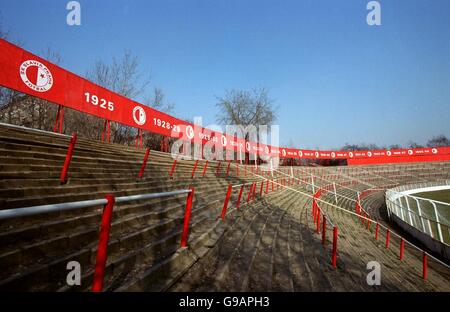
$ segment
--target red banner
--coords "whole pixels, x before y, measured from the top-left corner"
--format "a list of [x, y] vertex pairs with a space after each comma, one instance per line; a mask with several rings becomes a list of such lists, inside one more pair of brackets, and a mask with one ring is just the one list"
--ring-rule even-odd
[[278, 156], [282, 158], [333, 159], [348, 159], [350, 163], [365, 163], [360, 159], [367, 159], [367, 163], [379, 162], [384, 163], [391, 159], [398, 158], [394, 162], [398, 162], [399, 157], [406, 159], [413, 157], [426, 156], [421, 159], [445, 160], [450, 154], [450, 147], [368, 151], [322, 151], [297, 149], [277, 147], [245, 141], [219, 132], [199, 127], [129, 99], [97, 85], [58, 66], [24, 50], [0, 38], [0, 85], [11, 89], [37, 97], [59, 105], [125, 125], [168, 136], [185, 139], [187, 141], [204, 144], [211, 142], [228, 150], [247, 152], [261, 156], [266, 155]]

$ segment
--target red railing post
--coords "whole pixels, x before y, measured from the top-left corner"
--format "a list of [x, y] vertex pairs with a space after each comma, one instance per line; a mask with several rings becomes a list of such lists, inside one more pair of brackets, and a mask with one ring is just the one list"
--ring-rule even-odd
[[389, 249], [390, 241], [390, 231], [391, 230], [387, 229], [386, 236], [386, 243], [385, 245], [386, 249]]
[[110, 121], [106, 119], [105, 118], [104, 125], [101, 137], [102, 141], [103, 142], [108, 141], [106, 142], [110, 143]]
[[227, 171], [226, 172], [226, 176], [229, 176], [230, 169], [231, 161], [228, 161]]
[[405, 239], [401, 238], [400, 243], [400, 248], [399, 259], [402, 260], [403, 260], [404, 256], [404, 240]]
[[141, 178], [142, 178], [144, 173], [149, 156], [150, 152], [150, 148], [147, 148], [145, 153], [143, 161], [138, 177]]
[[106, 195], [105, 197], [107, 201], [106, 205], [104, 207], [102, 216], [101, 223], [97, 253], [96, 257], [96, 261], [94, 273], [92, 291], [95, 292], [101, 292], [103, 289], [103, 283], [104, 279], [105, 269], [107, 258], [107, 251], [111, 225], [112, 212], [115, 201], [114, 195]]
[[236, 205], [236, 208], [239, 209], [239, 207], [242, 195], [243, 194], [244, 184], [243, 184], [240, 189]]
[[189, 225], [193, 200], [194, 194], [195, 191], [193, 187], [191, 187], [187, 197], [185, 211], [184, 221], [183, 225], [183, 229], [181, 237], [181, 244], [180, 244], [182, 248], [187, 247], [187, 242], [189, 229]]
[[254, 183], [250, 184], [250, 187], [247, 198], [247, 203], [249, 203], [252, 193], [253, 188], [253, 184]]
[[337, 264], [337, 246], [338, 232], [338, 228], [335, 226], [333, 229], [333, 239], [332, 256], [331, 263], [334, 268], [336, 268]]
[[218, 176], [219, 175], [219, 171], [221, 164], [221, 163], [219, 160], [218, 163], [216, 170], [216, 175]]
[[264, 181], [265, 180], [261, 181], [260, 192], [260, 197], [262, 197], [263, 188], [264, 184]]
[[322, 229], [322, 244], [325, 245], [326, 241], [326, 225], [327, 221], [325, 213], [323, 216]]
[[169, 173], [169, 177], [171, 177], [172, 179], [173, 175], [173, 174], [175, 170], [177, 162], [177, 158], [176, 160], [175, 158], [170, 172]]
[[269, 188], [269, 181], [267, 178], [266, 183], [265, 195], [266, 194], [268, 194]]
[[194, 166], [191, 174], [191, 178], [194, 178], [195, 173], [199, 160], [197, 159], [194, 164]]
[[103, 143], [105, 141], [106, 129], [107, 125], [107, 121], [105, 118], [103, 128], [101, 135], [101, 139]]
[[371, 231], [370, 230], [371, 224], [371, 221], [368, 217], [367, 222], [367, 230]]
[[139, 128], [135, 138], [135, 147], [137, 150], [140, 146], [142, 149], [142, 141], [143, 143], [142, 134], [142, 130]]
[[111, 124], [110, 120], [108, 120], [107, 127], [107, 139], [108, 143], [111, 143], [111, 139], [110, 141], [111, 135]]
[[226, 215], [226, 213], [229, 201], [232, 191], [232, 184], [229, 184], [228, 187], [227, 194], [226, 192], [226, 197], [224, 203], [224, 204], [221, 215], [221, 219], [224, 220]]
[[428, 275], [427, 264], [428, 260], [427, 262], [427, 256], [426, 252], [423, 252], [423, 265], [422, 278], [425, 280], [427, 280]]
[[257, 182], [252, 183], [254, 184], [252, 194], [252, 200], [255, 200], [256, 190], [257, 186]]
[[378, 240], [379, 232], [379, 226], [380, 228], [378, 221], [376, 225], [375, 236], [375, 240]]
[[208, 164], [208, 160], [206, 160], [202, 175], [202, 177], [204, 177], [207, 169]]
[[74, 133], [70, 141], [68, 149], [66, 156], [61, 173], [60, 178], [60, 180], [61, 184], [65, 184], [67, 181], [67, 175], [70, 164], [73, 154], [74, 149], [77, 139], [77, 133]]
[[57, 132], [59, 129], [59, 133], [62, 133], [63, 129], [64, 111], [64, 107], [60, 105], [59, 104], [57, 114], [54, 125], [53, 130], [53, 132]]
[[321, 216], [321, 212], [320, 209], [317, 209], [317, 217], [316, 219], [317, 221], [316, 231], [319, 235], [320, 231], [320, 225], [321, 221], [320, 220]]
[[314, 224], [316, 223], [316, 200], [317, 199], [313, 198], [312, 207], [312, 213]]

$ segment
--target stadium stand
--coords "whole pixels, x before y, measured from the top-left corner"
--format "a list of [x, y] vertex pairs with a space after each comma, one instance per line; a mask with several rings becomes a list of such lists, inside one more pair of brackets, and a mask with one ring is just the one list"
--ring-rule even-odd
[[[171, 155], [152, 150], [142, 178], [138, 177], [146, 151], [121, 145], [78, 139], [68, 173], [67, 183], [61, 184], [60, 176], [71, 137], [14, 126], [0, 125], [0, 199], [1, 211], [18, 211], [27, 207], [101, 199], [107, 195], [124, 196], [195, 189], [190, 225], [188, 248], [179, 248], [185, 215], [186, 195], [161, 197], [118, 204], [114, 205], [103, 290], [110, 291], [248, 290], [253, 291], [369, 291], [384, 290], [407, 291], [450, 291], [450, 272], [447, 260], [435, 258], [389, 222], [385, 211], [384, 190], [395, 186], [424, 181], [444, 181], [450, 179], [450, 163], [446, 162], [344, 167], [283, 167], [271, 173], [264, 173], [253, 166], [189, 160], [174, 160]], [[93, 207], [3, 219], [0, 224], [0, 290], [51, 291], [91, 291], [103, 205]], [[373, 288], [366, 283], [366, 263], [377, 260], [382, 266], [383, 283]], [[81, 286], [66, 285], [67, 263], [75, 260], [81, 264], [83, 274]], [[333, 263], [333, 246], [337, 246], [337, 263]], [[406, 245], [400, 260], [399, 251], [405, 241]], [[333, 229], [338, 229], [335, 243]], [[424, 277], [424, 254], [427, 261]]]

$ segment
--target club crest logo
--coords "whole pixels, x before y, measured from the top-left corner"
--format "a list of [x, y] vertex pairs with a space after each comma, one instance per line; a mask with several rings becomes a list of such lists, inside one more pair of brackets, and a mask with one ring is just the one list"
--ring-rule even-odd
[[192, 127], [193, 126], [187, 125], [189, 126], [186, 126], [185, 132], [188, 139], [191, 140], [193, 139], [194, 135], [194, 131]]
[[25, 85], [31, 89], [37, 92], [46, 92], [50, 90], [53, 84], [53, 77], [49, 69], [43, 64], [37, 61], [33, 60], [27, 60], [21, 64], [19, 70], [21, 78]]
[[146, 120], [146, 115], [145, 111], [142, 107], [138, 106], [136, 106], [133, 110], [133, 118], [136, 123], [136, 124], [141, 125], [145, 124]]
[[221, 139], [222, 146], [226, 146], [227, 144], [227, 138], [223, 135], [222, 134]]

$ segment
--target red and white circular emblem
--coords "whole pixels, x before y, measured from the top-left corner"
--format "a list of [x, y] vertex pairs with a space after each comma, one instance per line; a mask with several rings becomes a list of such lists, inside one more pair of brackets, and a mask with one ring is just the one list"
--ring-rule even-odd
[[225, 136], [223, 134], [221, 137], [221, 142], [223, 146], [226, 146], [227, 144], [227, 140]]
[[187, 138], [190, 140], [193, 139], [194, 135], [194, 131], [192, 127], [193, 126], [188, 125], [185, 130]]
[[437, 154], [438, 150], [435, 148], [433, 148], [432, 151], [433, 154]]
[[286, 156], [286, 151], [284, 148], [282, 151], [282, 155], [285, 156]]
[[354, 154], [353, 156], [353, 152], [349, 152], [349, 157], [352, 158], [353, 158]]
[[31, 89], [37, 92], [45, 92], [51, 89], [53, 82], [53, 77], [49, 69], [43, 64], [37, 61], [33, 60], [27, 60], [21, 64], [19, 70], [21, 78], [25, 85]]
[[302, 151], [301, 150], [299, 151], [298, 152], [299, 157], [302, 157], [303, 155]]
[[372, 157], [372, 152], [370, 151], [367, 152], [368, 157]]
[[387, 156], [391, 156], [392, 155], [391, 151], [388, 151], [386, 152]]
[[335, 158], [336, 155], [335, 152], [331, 152], [331, 157], [334, 158]]
[[408, 155], [413, 155], [413, 150], [408, 150]]
[[136, 123], [136, 124], [141, 125], [145, 124], [146, 120], [146, 115], [145, 111], [142, 107], [138, 106], [135, 106], [133, 110], [133, 118]]

